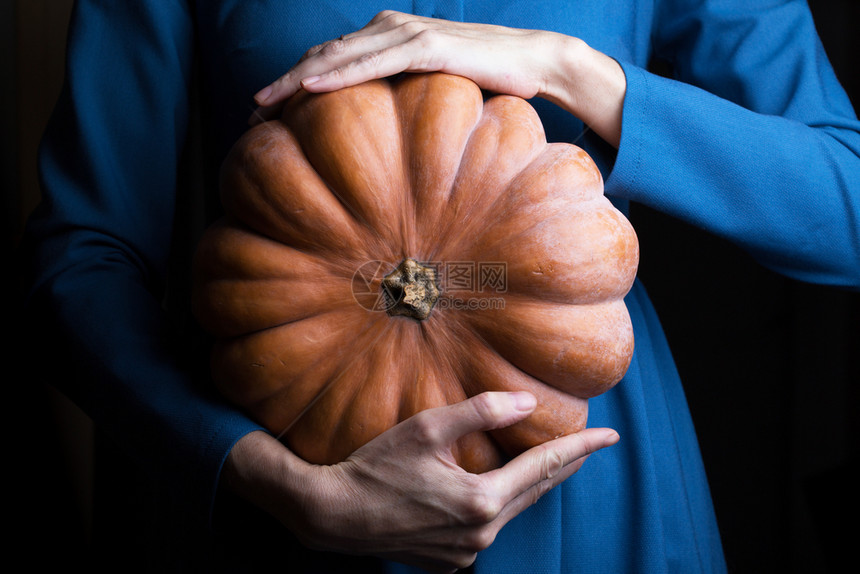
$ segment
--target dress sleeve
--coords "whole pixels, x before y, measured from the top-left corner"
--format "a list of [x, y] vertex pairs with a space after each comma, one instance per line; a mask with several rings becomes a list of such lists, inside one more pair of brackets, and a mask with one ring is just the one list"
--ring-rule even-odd
[[653, 40], [655, 54], [671, 63], [674, 78], [661, 77], [621, 61], [628, 83], [618, 158], [607, 181], [607, 193], [644, 204], [737, 243], [767, 267], [798, 280], [857, 289], [860, 280], [860, 123], [823, 50], [807, 5], [804, 1], [752, 1], [665, 1], [658, 9]]
[[43, 200], [28, 223], [22, 249], [27, 279], [28, 322], [33, 322], [40, 337], [49, 336], [53, 347], [43, 347], [39, 353], [55, 362], [63, 357], [52, 383], [78, 403], [96, 423], [148, 471], [168, 483], [175, 494], [206, 518], [211, 510], [221, 465], [234, 442], [258, 426], [205, 391], [205, 387], [172, 345], [171, 326], [160, 303], [166, 288], [179, 159], [186, 137], [194, 45], [190, 8], [181, 0], [149, 2], [82, 1], [76, 2], [69, 33], [65, 86], [41, 145], [39, 161]]

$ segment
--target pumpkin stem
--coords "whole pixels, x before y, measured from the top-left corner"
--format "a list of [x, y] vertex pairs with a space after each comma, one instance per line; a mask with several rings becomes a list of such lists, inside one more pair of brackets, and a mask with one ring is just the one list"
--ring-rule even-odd
[[423, 320], [428, 317], [439, 296], [439, 292], [436, 282], [436, 274], [435, 269], [420, 264], [411, 258], [406, 258], [394, 270], [383, 278], [381, 288], [388, 303], [386, 307], [387, 313], [391, 316], [407, 316], [417, 320]]

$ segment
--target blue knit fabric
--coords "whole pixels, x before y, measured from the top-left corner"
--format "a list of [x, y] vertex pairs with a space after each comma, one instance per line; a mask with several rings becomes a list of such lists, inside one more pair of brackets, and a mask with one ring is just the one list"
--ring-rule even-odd
[[[40, 165], [45, 199], [27, 229], [32, 275], [29, 304], [47, 317], [77, 360], [70, 377], [57, 383], [105, 429], [203, 516], [210, 514], [222, 462], [236, 440], [259, 426], [205, 390], [194, 368], [179, 363], [168, 344], [171, 327], [162, 314], [161, 297], [168, 283], [171, 230], [177, 196], [177, 167], [187, 132], [194, 56], [199, 56], [207, 142], [220, 158], [246, 127], [253, 93], [286, 71], [308, 47], [363, 26], [380, 9], [391, 8], [435, 17], [555, 30], [581, 38], [621, 62], [628, 82], [620, 150], [609, 154], [578, 120], [547, 103], [535, 101], [551, 140], [573, 141], [590, 151], [603, 170], [607, 193], [620, 207], [638, 201], [740, 244], [768, 267], [798, 279], [855, 288], [860, 284], [860, 126], [825, 57], [805, 2], [540, 0], [275, 2], [227, 0], [128, 2], [81, 0], [76, 5], [69, 40], [67, 84], [44, 141]], [[590, 401], [590, 425], [617, 428], [622, 442], [591, 457], [580, 472], [507, 525], [475, 564], [477, 573], [719, 572], [725, 569], [707, 482], [680, 380], [644, 287], [637, 282], [627, 299], [635, 329], [636, 351], [628, 375], [614, 389]], [[659, 77], [645, 70], [653, 55], [672, 62], [677, 79]], [[391, 572], [410, 571], [392, 563]]]

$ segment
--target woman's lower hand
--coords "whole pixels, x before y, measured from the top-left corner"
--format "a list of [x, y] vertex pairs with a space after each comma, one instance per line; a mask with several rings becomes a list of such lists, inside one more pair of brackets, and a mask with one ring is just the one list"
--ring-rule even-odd
[[419, 566], [432, 572], [451, 572], [472, 564], [478, 552], [490, 546], [502, 526], [578, 470], [589, 454], [617, 442], [618, 434], [609, 429], [587, 429], [531, 449], [500, 468], [483, 474], [471, 474], [457, 466], [450, 451], [453, 443], [464, 434], [507, 426], [525, 418], [534, 409], [534, 397], [525, 393], [484, 393], [458, 404], [424, 411], [379, 436], [338, 465], [316, 466], [302, 461], [275, 439], [262, 433], [253, 433], [238, 443], [227, 462], [225, 481], [241, 495], [273, 513], [309, 547], [349, 554], [371, 555]]

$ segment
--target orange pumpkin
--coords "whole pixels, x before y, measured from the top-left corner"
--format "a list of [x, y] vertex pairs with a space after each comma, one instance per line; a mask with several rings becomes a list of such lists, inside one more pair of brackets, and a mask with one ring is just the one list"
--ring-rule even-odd
[[317, 95], [300, 92], [287, 103], [281, 119], [256, 126], [243, 135], [227, 156], [220, 179], [225, 217], [210, 228], [199, 245], [195, 265], [194, 313], [215, 338], [211, 370], [218, 389], [308, 461], [324, 464], [339, 462], [372, 438], [419, 411], [460, 401], [483, 391], [528, 390], [538, 397], [538, 408], [527, 419], [508, 428], [465, 436], [455, 446], [456, 461], [467, 470], [481, 472], [536, 444], [584, 428], [588, 400], [616, 385], [628, 368], [633, 349], [632, 327], [623, 299], [633, 283], [638, 263], [638, 241], [629, 221], [604, 197], [602, 176], [584, 150], [570, 144], [548, 143], [536, 111], [523, 99], [501, 95], [486, 98], [471, 80], [438, 73], [408, 75]]

